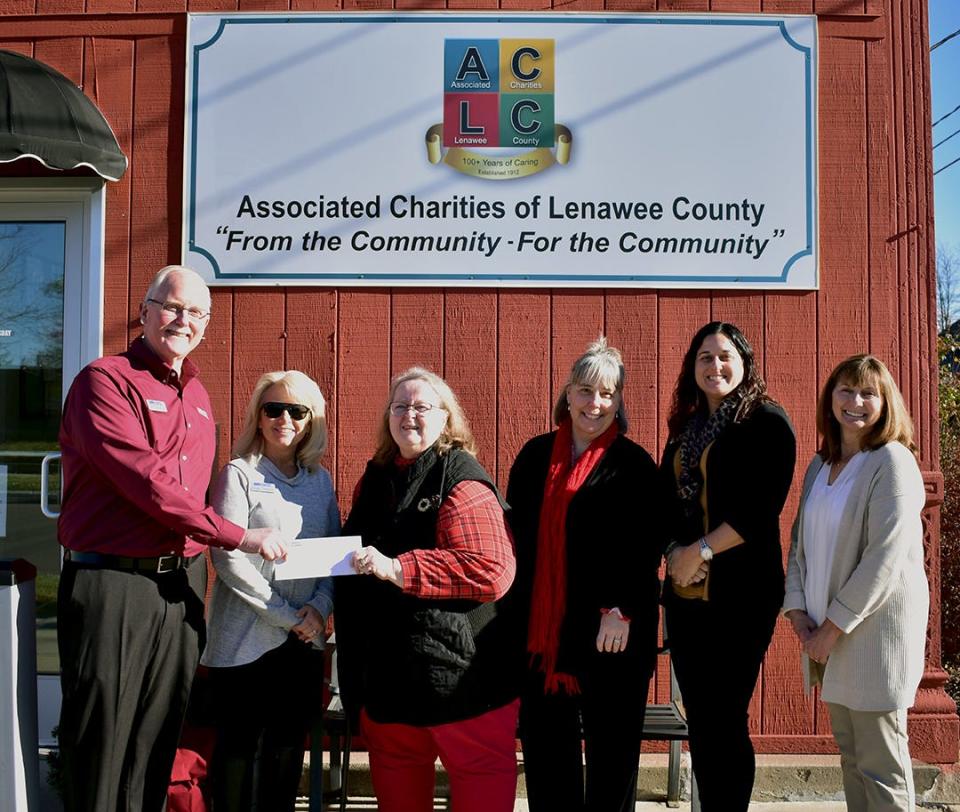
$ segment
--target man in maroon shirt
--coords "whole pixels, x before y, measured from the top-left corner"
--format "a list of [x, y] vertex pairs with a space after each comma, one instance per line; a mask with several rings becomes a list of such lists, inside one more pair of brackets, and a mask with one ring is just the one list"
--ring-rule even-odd
[[65, 555], [58, 596], [58, 633], [63, 697], [59, 730], [66, 810], [139, 811], [162, 810], [191, 684], [204, 641], [204, 603], [206, 569], [200, 552], [208, 545], [257, 553], [269, 560], [286, 555], [283, 540], [275, 529], [244, 530], [219, 516], [204, 503], [215, 454], [215, 427], [209, 398], [187, 356], [201, 341], [210, 316], [210, 292], [198, 274], [182, 266], [169, 266], [158, 272], [139, 309], [144, 333], [122, 354], [97, 360], [78, 373], [65, 403], [59, 439], [64, 479], [64, 498], [57, 531]]

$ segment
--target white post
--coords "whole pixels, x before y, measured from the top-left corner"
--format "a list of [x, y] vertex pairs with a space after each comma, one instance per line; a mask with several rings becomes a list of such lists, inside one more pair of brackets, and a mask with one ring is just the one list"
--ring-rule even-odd
[[21, 559], [0, 561], [0, 812], [32, 812], [36, 810], [39, 786], [36, 665], [35, 597], [36, 567]]

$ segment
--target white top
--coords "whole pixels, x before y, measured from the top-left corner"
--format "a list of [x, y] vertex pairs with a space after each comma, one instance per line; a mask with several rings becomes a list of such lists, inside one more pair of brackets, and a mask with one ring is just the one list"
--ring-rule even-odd
[[[291, 628], [301, 622], [296, 610], [309, 603], [326, 619], [333, 608], [333, 583], [331, 578], [274, 581], [274, 564], [258, 555], [211, 547], [211, 557], [217, 574], [207, 620], [207, 643], [201, 662], [210, 667], [230, 667], [252, 662], [285, 642]], [[330, 474], [322, 466], [311, 472], [301, 467], [293, 477], [286, 476], [265, 456], [255, 461], [238, 458], [227, 464], [221, 472], [210, 502], [220, 515], [245, 528], [277, 527], [286, 538], [310, 538], [340, 535], [340, 515]], [[323, 648], [323, 635], [317, 635], [314, 647]]]
[[827, 464], [822, 466], [807, 497], [806, 506], [802, 516], [805, 545], [805, 566], [804, 592], [808, 614], [819, 626], [826, 618], [829, 601], [828, 588], [839, 531], [846, 503], [857, 475], [866, 455], [861, 451], [850, 459], [833, 484], [828, 484], [831, 466]]

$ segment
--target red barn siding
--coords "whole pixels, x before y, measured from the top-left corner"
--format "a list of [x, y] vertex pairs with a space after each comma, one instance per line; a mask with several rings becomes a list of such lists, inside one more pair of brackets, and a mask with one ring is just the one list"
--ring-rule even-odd
[[[772, 395], [787, 407], [798, 430], [800, 472], [815, 449], [814, 410], [819, 386], [838, 359], [868, 349], [889, 361], [917, 423], [922, 465], [934, 494], [939, 489], [936, 405], [929, 89], [925, 0], [559, 0], [396, 0], [125, 0], [0, 0], [0, 45], [43, 60], [76, 81], [104, 112], [132, 164], [125, 177], [107, 188], [104, 351], [117, 352], [138, 332], [137, 305], [153, 272], [180, 256], [185, 38], [185, 11], [364, 10], [399, 8], [807, 13], [820, 14], [819, 131], [821, 290], [801, 293], [651, 290], [220, 288], [213, 290], [213, 319], [197, 355], [220, 423], [220, 461], [226, 461], [254, 381], [268, 369], [300, 368], [319, 382], [328, 400], [330, 443], [327, 458], [344, 510], [373, 447], [388, 377], [413, 364], [428, 365], [444, 374], [460, 396], [480, 445], [480, 458], [503, 486], [518, 448], [530, 437], [548, 429], [550, 411], [572, 360], [602, 331], [623, 351], [628, 372], [625, 399], [633, 436], [656, 456], [666, 439], [665, 424], [682, 355], [694, 330], [711, 318], [735, 321], [752, 340]], [[821, 705], [802, 694], [798, 644], [782, 622], [769, 652], [753, 701], [752, 729], [762, 750], [805, 752], [830, 750], [829, 723]], [[935, 600], [927, 673], [914, 720], [914, 755], [936, 761], [954, 761], [957, 754], [957, 719], [940, 686], [938, 606]], [[936, 505], [927, 548], [933, 594], [938, 595]], [[782, 521], [785, 552], [797, 498], [795, 486]], [[661, 662], [652, 694], [663, 700], [668, 692], [666, 665]], [[1, 175], [45, 174], [21, 162], [0, 167]]]
[[450, 290], [444, 295], [445, 329], [445, 362], [443, 368], [443, 375], [462, 401], [473, 404], [469, 414], [469, 420], [480, 450], [480, 459], [493, 476], [497, 477], [497, 414], [499, 405], [498, 396], [498, 346], [497, 342], [498, 306], [497, 293], [490, 291], [468, 291]]

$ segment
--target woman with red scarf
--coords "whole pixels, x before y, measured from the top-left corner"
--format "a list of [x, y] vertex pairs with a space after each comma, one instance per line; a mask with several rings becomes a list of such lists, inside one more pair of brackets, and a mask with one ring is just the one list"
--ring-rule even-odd
[[[649, 680], [655, 664], [658, 617], [658, 566], [664, 545], [658, 522], [657, 469], [648, 452], [624, 436], [627, 424], [623, 401], [624, 370], [620, 353], [600, 338], [576, 361], [553, 411], [557, 431], [534, 438], [524, 446], [511, 469], [507, 497], [518, 557], [515, 601], [526, 613], [518, 625], [527, 631], [528, 666], [521, 702], [520, 725], [528, 799], [531, 812], [625, 812], [634, 810], [642, 727]], [[585, 744], [586, 778], [582, 770], [581, 733]]]

